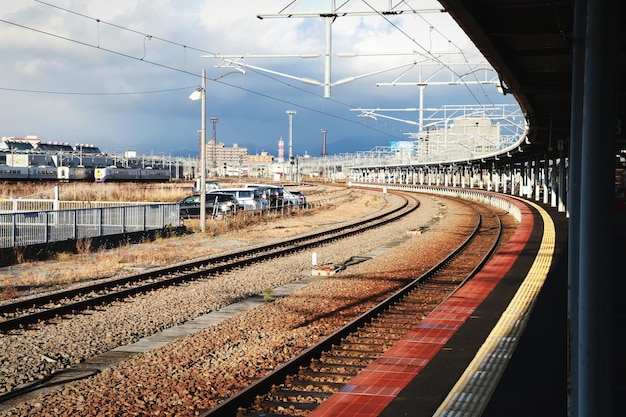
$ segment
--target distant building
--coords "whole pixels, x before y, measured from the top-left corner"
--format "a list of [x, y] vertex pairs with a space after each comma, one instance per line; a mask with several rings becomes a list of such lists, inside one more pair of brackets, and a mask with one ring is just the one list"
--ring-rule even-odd
[[228, 165], [239, 164], [245, 162], [247, 159], [247, 148], [239, 147], [236, 143], [231, 147], [227, 147], [222, 143], [216, 143], [211, 140], [206, 147], [207, 157], [207, 163], [209, 167], [213, 161], [217, 164], [228, 163]]
[[489, 118], [457, 118], [443, 129], [433, 129], [421, 131], [418, 136], [416, 152], [417, 159], [419, 162], [437, 160], [441, 161], [479, 157], [486, 154], [497, 152], [501, 148], [500, 127], [497, 123], [495, 126]]
[[41, 140], [36, 136], [27, 136], [23, 138], [11, 137], [2, 137], [2, 141], [0, 143], [0, 150], [18, 152], [28, 152], [33, 150], [37, 147]]
[[284, 141], [282, 137], [280, 137], [278, 143], [278, 158], [277, 162], [280, 163], [284, 162], [285, 161], [284, 154]]
[[253, 163], [270, 163], [274, 162], [274, 157], [273, 155], [269, 155], [266, 151], [262, 151], [260, 155], [259, 154], [255, 155], [248, 155], [247, 160], [248, 162]]

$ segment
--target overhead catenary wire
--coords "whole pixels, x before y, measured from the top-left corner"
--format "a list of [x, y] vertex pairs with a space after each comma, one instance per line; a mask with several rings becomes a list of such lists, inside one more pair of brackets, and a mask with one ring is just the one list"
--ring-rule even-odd
[[99, 96], [131, 95], [136, 95], [153, 94], [171, 92], [191, 89], [196, 87], [195, 84], [194, 86], [190, 86], [168, 89], [144, 91], [126, 92], [89, 92], [67, 91], [40, 90], [0, 87], [0, 90], [7, 91], [11, 91], [27, 93], [62, 95], [76, 95]]
[[[186, 60], [183, 68], [148, 59], [146, 59], [146, 42], [150, 40], [158, 40], [182, 48], [185, 52], [191, 50], [211, 54], [215, 53], [209, 51], [166, 39], [152, 34], [132, 29], [62, 7], [40, 0], [33, 0], [37, 3], [57, 9], [94, 22], [98, 25], [105, 25], [142, 36], [143, 52], [142, 56], [135, 56], [110, 48], [105, 48], [100, 45], [100, 40], [95, 44], [64, 36], [40, 29], [1, 19], [1, 22], [38, 33], [114, 54], [130, 59], [143, 62], [169, 70], [183, 73], [197, 77], [201, 75], [189, 72], [186, 68]], [[390, 132], [373, 127], [362, 122], [333, 114], [272, 95], [253, 90], [224, 81], [218, 78], [207, 80], [263, 97], [303, 109], [312, 111], [327, 116], [359, 125], [380, 133], [386, 136], [403, 139], [404, 132]], [[106, 96], [161, 93], [186, 89], [190, 87], [184, 87], [166, 90], [110, 93], [88, 92], [69, 92], [34, 90], [0, 87], [0, 90], [52, 94], [83, 95]], [[279, 79], [262, 74], [266, 77], [291, 89], [296, 89], [305, 93], [321, 98], [320, 96], [311, 92]], [[382, 13], [378, 12], [381, 17], [393, 25], [395, 29], [411, 39], [403, 30], [393, 23]], [[335, 103], [348, 109], [355, 107], [337, 100], [331, 100]], [[418, 43], [412, 39], [421, 49], [426, 50]], [[415, 12], [419, 17], [426, 21], [416, 10]], [[371, 7], [366, 1], [362, 2]], [[429, 55], [435, 57], [431, 53], [427, 51]], [[475, 99], [478, 103], [478, 98], [474, 96]], [[431, 25], [431, 31], [435, 27]], [[326, 97], [325, 102], [330, 101]]]
[[[165, 69], [183, 73], [200, 78], [201, 76], [183, 69], [161, 63], [141, 57], [131, 55], [109, 48], [105, 48], [99, 45], [64, 36], [0, 18], [0, 22], [48, 36], [56, 38], [83, 46], [107, 52], [130, 59], [157, 66]], [[218, 77], [214, 79], [207, 78], [207, 80], [259, 96], [327, 116], [335, 119], [345, 121], [377, 132], [382, 135], [394, 138], [402, 138], [394, 134], [354, 120], [278, 97], [226, 82]], [[46, 94], [107, 96], [116, 95], [148, 94], [174, 91], [191, 88], [183, 87], [174, 89], [139, 92], [112, 93], [86, 92], [66, 92], [0, 87], [0, 90], [22, 92]], [[322, 97], [311, 92], [273, 77], [267, 77], [290, 88], [297, 89], [307, 94]], [[176, 42], [166, 41], [178, 46], [208, 53], [212, 52], [190, 47]], [[144, 36], [152, 36], [145, 33], [136, 31], [111, 24], [114, 27], [123, 29]], [[104, 21], [76, 13], [79, 16], [100, 23]], [[39, 3], [64, 10], [70, 13], [75, 13], [41, 1], [35, 0]], [[348, 104], [333, 100], [336, 103], [349, 109], [353, 107]], [[153, 35], [154, 39], [162, 39]]]
[[144, 36], [146, 38], [158, 40], [163, 42], [200, 52], [207, 53], [213, 53], [203, 49], [197, 48], [176, 42], [150, 34], [135, 30], [119, 25], [96, 18], [87, 15], [65, 8], [55, 5], [49, 3], [41, 0], [34, 0], [34, 1], [43, 5], [58, 9], [71, 14], [93, 21], [97, 23], [107, 25], [119, 29], [137, 34]]

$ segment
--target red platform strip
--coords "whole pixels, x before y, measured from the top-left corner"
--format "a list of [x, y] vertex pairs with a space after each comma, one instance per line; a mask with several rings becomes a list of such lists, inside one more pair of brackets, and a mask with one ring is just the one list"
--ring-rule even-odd
[[522, 221], [509, 241], [489, 263], [461, 288], [379, 358], [351, 379], [349, 383], [310, 413], [308, 417], [376, 417], [428, 363], [440, 350], [465, 322], [508, 272], [529, 240], [534, 222], [530, 209], [520, 204]]

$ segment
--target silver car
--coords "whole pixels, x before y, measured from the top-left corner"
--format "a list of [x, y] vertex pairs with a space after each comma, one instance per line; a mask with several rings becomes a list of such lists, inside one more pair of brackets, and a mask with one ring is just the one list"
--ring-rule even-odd
[[225, 193], [230, 194], [234, 196], [238, 203], [238, 208], [245, 210], [259, 210], [263, 208], [262, 196], [259, 190], [255, 188], [223, 188], [216, 191], [212, 191], [207, 194], [207, 197], [214, 193]]

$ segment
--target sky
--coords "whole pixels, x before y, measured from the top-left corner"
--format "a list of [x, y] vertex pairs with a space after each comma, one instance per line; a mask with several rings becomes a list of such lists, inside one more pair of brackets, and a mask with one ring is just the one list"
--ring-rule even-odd
[[[109, 153], [132, 151], [147, 155], [196, 156], [198, 149], [198, 132], [202, 126], [201, 101], [191, 101], [188, 96], [202, 84], [202, 70], [206, 69], [206, 98], [207, 140], [215, 135], [218, 143], [248, 148], [248, 154], [278, 154], [278, 142], [281, 137], [288, 148], [290, 131], [287, 110], [293, 110], [291, 135], [293, 155], [321, 155], [325, 129], [327, 154], [366, 151], [408, 139], [418, 128], [420, 95], [417, 81], [432, 82], [423, 91], [424, 108], [439, 108], [445, 105], [514, 104], [512, 97], [499, 95], [494, 84], [439, 85], [435, 83], [466, 71], [449, 65], [452, 61], [474, 63], [483, 59], [471, 42], [435, 0], [350, 0], [343, 2], [312, 0], [185, 0], [1, 0], [0, 5], [0, 137], [38, 136], [42, 141], [92, 144]], [[331, 84], [354, 77], [354, 81], [332, 85], [326, 98], [324, 86], [301, 82], [303, 78], [324, 83], [327, 21], [318, 14], [331, 12], [334, 3], [340, 13], [331, 25]], [[357, 109], [380, 109], [376, 118], [362, 117]], [[242, 71], [224, 67], [224, 58], [243, 64]], [[382, 14], [391, 4], [406, 12], [399, 15]], [[394, 80], [414, 85], [389, 86]]]

